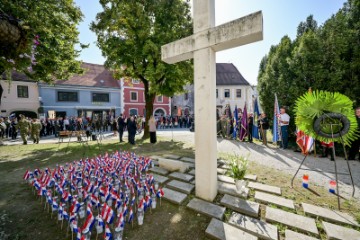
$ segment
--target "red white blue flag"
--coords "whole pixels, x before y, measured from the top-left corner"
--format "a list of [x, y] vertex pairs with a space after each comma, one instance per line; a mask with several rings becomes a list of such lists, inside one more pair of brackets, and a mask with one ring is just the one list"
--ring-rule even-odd
[[157, 190], [157, 197], [160, 198], [164, 196], [164, 192], [163, 192], [162, 188], [159, 188], [158, 192]]
[[129, 223], [132, 221], [134, 216], [133, 209], [130, 207], [129, 215], [128, 220]]
[[105, 202], [102, 209], [101, 215], [105, 222], [109, 223], [110, 225], [113, 221], [114, 215], [114, 212]]
[[107, 240], [112, 240], [113, 238], [111, 231], [108, 225], [106, 224], [105, 228], [104, 239]]

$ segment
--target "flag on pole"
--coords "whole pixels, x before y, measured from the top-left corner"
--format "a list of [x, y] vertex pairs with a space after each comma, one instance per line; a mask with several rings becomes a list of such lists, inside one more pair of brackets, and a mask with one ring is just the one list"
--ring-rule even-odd
[[248, 126], [247, 121], [247, 115], [246, 102], [245, 104], [241, 120], [240, 130], [239, 137], [240, 141], [243, 141], [247, 135], [247, 130]]
[[260, 114], [258, 102], [256, 97], [255, 99], [254, 104], [253, 122], [252, 134], [253, 138], [260, 139], [259, 135], [258, 122], [258, 118]]
[[277, 143], [280, 139], [279, 121], [280, 111], [277, 96], [275, 93], [274, 111], [273, 126], [273, 143]]
[[80, 231], [78, 231], [76, 235], [76, 240], [82, 240], [82, 236]]
[[307, 135], [302, 131], [298, 130], [297, 133], [297, 137], [296, 142], [300, 148], [302, 152], [304, 155], [308, 155], [310, 151], [311, 151], [313, 146], [314, 140], [313, 138]]
[[90, 211], [82, 228], [82, 230], [88, 229], [86, 230], [91, 231], [94, 223], [95, 221], [95, 219], [91, 211]]
[[113, 222], [114, 216], [114, 211], [105, 203], [104, 203], [101, 214], [101, 216], [107, 223], [111, 224]]
[[112, 240], [113, 238], [111, 231], [108, 225], [106, 223], [105, 230], [104, 239], [107, 240]]
[[122, 213], [120, 213], [119, 217], [118, 215], [118, 220], [116, 224], [115, 223], [115, 228], [124, 228], [125, 222], [124, 217]]
[[164, 190], [163, 192], [162, 188], [159, 188], [158, 192], [157, 190], [157, 197], [160, 198], [164, 196]]
[[133, 209], [130, 207], [129, 215], [128, 220], [129, 223], [132, 221], [134, 216]]
[[233, 139], [236, 139], [237, 135], [238, 119], [238, 114], [237, 105], [235, 105], [234, 115], [233, 130]]

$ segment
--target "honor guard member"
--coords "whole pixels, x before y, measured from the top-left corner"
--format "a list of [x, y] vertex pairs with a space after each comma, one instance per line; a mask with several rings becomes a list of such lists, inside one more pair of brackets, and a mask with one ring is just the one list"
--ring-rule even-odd
[[34, 118], [33, 117], [31, 124], [31, 136], [34, 142], [34, 143], [38, 144], [40, 139], [40, 132], [42, 128], [42, 125], [38, 119]]
[[228, 123], [225, 113], [222, 117], [220, 122], [221, 126], [221, 134], [223, 138], [227, 137], [227, 129]]
[[26, 145], [27, 143], [27, 139], [29, 132], [31, 128], [30, 122], [26, 119], [24, 115], [20, 114], [20, 120], [18, 121], [17, 128], [18, 129], [20, 130], [20, 134], [23, 141], [23, 144]]

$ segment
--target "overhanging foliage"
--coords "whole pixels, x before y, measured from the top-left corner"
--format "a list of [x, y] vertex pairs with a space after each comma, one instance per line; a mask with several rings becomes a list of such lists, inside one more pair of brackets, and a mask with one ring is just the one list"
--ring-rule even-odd
[[81, 73], [80, 62], [75, 60], [79, 55], [79, 51], [75, 49], [75, 45], [79, 43], [77, 26], [82, 18], [82, 14], [79, 8], [75, 5], [74, 0], [40, 0], [36, 1], [30, 0], [4, 0], [0, 2], [0, 13], [9, 17], [19, 24], [22, 38], [20, 45], [17, 42], [13, 43], [6, 42], [7, 38], [0, 39], [0, 43], [3, 47], [0, 48], [0, 72], [14, 70], [25, 74], [30, 78], [39, 81], [51, 82], [56, 79], [66, 79], [74, 73]]

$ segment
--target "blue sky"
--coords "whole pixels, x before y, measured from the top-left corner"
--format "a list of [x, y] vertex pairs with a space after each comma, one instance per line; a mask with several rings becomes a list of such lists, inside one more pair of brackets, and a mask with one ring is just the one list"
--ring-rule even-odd
[[[252, 86], [257, 84], [257, 77], [259, 64], [263, 56], [267, 54], [271, 45], [278, 44], [281, 39], [284, 35], [288, 35], [291, 39], [295, 39], [297, 27], [301, 21], [304, 21], [310, 14], [314, 15], [314, 19], [321, 25], [341, 8], [346, 1], [342, 0], [245, 0], [215, 0], [216, 7], [216, 26], [260, 10], [263, 12], [264, 32], [264, 37], [263, 41], [258, 42], [217, 53], [216, 60], [219, 63], [233, 63]], [[90, 47], [83, 50], [79, 59], [85, 62], [103, 64], [105, 60], [96, 44], [96, 35], [88, 29], [90, 24], [94, 19], [97, 13], [102, 10], [100, 5], [97, 0], [75, 0], [85, 16], [83, 22], [79, 25], [80, 37], [80, 42], [85, 43], [90, 43]]]

